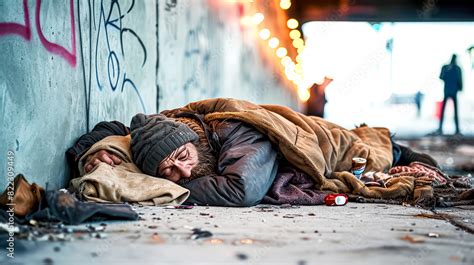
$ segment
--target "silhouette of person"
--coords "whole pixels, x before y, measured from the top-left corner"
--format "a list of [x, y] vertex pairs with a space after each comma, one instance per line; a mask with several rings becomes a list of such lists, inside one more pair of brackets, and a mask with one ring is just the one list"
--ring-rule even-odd
[[328, 85], [334, 80], [325, 76], [322, 84], [319, 84], [315, 83], [310, 89], [310, 97], [307, 102], [307, 106], [306, 113], [308, 115], [317, 116], [323, 118], [324, 118], [324, 113], [325, 105], [327, 101], [325, 94], [325, 90]]
[[456, 130], [456, 134], [460, 134], [459, 121], [458, 114], [457, 93], [462, 90], [462, 75], [461, 68], [457, 64], [457, 56], [453, 53], [452, 58], [450, 63], [442, 67], [441, 72], [439, 78], [444, 81], [444, 97], [442, 105], [440, 122], [439, 127], [437, 131], [438, 134], [444, 134], [442, 129], [444, 118], [446, 105], [447, 101], [451, 98], [453, 102], [454, 108], [454, 118]]
[[414, 101], [416, 106], [417, 112], [417, 117], [419, 118], [421, 115], [421, 110], [423, 98], [424, 96], [422, 92], [418, 90], [414, 97]]

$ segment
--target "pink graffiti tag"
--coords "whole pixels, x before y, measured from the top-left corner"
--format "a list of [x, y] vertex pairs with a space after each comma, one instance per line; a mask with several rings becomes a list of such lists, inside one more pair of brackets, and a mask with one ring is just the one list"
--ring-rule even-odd
[[50, 52], [58, 55], [64, 58], [71, 66], [76, 67], [76, 43], [75, 34], [74, 11], [74, 7], [73, 0], [70, 0], [70, 14], [71, 32], [72, 48], [72, 52], [69, 51], [61, 45], [48, 41], [45, 37], [42, 31], [40, 21], [40, 12], [41, 0], [36, 0], [35, 17], [36, 28], [41, 42], [46, 49]]
[[29, 15], [28, 5], [27, 0], [23, 0], [23, 4], [24, 20], [25, 24], [23, 25], [18, 23], [14, 23], [4, 22], [0, 23], [0, 36], [5, 35], [13, 34], [14, 35], [19, 35], [25, 39], [27, 40], [31, 40], [31, 29]]
[[[54, 54], [58, 55], [62, 57], [73, 67], [75, 67], [77, 62], [76, 55], [76, 46], [74, 14], [74, 0], [70, 0], [70, 14], [71, 34], [71, 38], [72, 48], [70, 52], [65, 48], [57, 43], [51, 42], [45, 37], [43, 32], [41, 28], [40, 18], [40, 14], [41, 0], [36, 0], [35, 15], [35, 22], [36, 30], [38, 34], [40, 41], [47, 51]], [[19, 35], [25, 39], [30, 42], [32, 34], [29, 16], [29, 9], [28, 5], [27, 0], [23, 0], [23, 4], [24, 18], [25, 24], [23, 25], [18, 23], [8, 22], [4, 22], [0, 23], [0, 36], [5, 35]]]

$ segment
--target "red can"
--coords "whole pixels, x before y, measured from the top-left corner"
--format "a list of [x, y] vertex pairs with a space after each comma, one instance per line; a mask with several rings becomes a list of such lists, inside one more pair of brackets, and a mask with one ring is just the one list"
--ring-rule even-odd
[[325, 198], [324, 200], [326, 205], [329, 206], [342, 206], [348, 203], [348, 196], [345, 194], [328, 194]]

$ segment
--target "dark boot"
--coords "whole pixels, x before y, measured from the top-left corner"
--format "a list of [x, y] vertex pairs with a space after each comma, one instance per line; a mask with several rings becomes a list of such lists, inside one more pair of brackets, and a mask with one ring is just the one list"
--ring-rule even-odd
[[440, 168], [439, 164], [430, 155], [423, 153], [419, 153], [414, 151], [410, 148], [405, 146], [399, 145], [401, 150], [401, 155], [399, 160], [396, 165], [408, 165], [412, 162], [418, 161], [435, 167]]

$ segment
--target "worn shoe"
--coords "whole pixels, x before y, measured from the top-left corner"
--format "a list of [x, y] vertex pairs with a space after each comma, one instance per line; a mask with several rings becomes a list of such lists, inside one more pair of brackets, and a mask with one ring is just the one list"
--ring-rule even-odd
[[38, 208], [44, 194], [44, 189], [36, 184], [37, 183], [30, 184], [21, 173], [15, 177], [13, 182], [6, 189], [0, 196], [0, 208], [13, 208], [16, 216], [22, 217], [34, 211]]
[[440, 167], [436, 160], [429, 155], [424, 153], [415, 152], [410, 148], [405, 146], [399, 145], [401, 150], [401, 155], [400, 159], [398, 163], [400, 165], [408, 165], [412, 162], [418, 161], [435, 167], [440, 169]]

